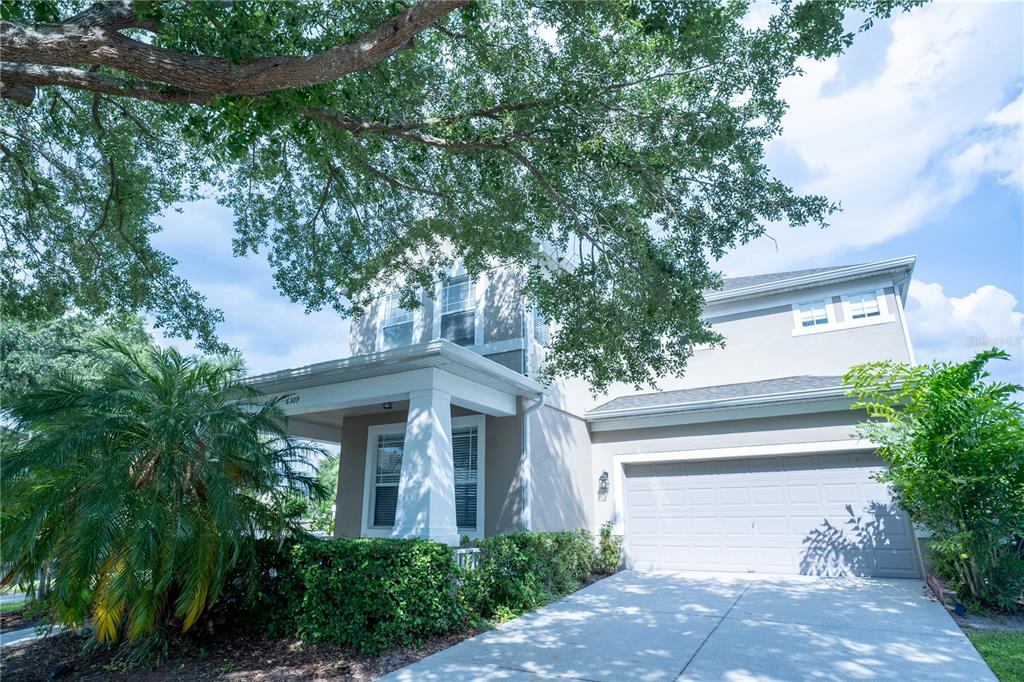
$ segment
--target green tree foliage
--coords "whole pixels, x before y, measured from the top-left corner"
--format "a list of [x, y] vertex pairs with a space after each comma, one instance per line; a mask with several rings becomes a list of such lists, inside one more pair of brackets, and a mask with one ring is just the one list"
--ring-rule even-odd
[[95, 340], [105, 335], [115, 334], [127, 345], [142, 346], [152, 342], [140, 318], [132, 316], [124, 320], [101, 321], [82, 314], [75, 314], [54, 320], [33, 324], [17, 320], [0, 320], [0, 409], [5, 400], [14, 394], [38, 388], [45, 377], [62, 372], [83, 376], [93, 377], [97, 371], [93, 350], [88, 352]]
[[276, 400], [265, 401], [241, 382], [238, 360], [211, 361], [153, 347], [133, 348], [113, 337], [96, 341], [97, 377], [90, 379], [65, 371], [44, 379], [39, 387], [16, 396], [5, 407], [24, 439], [3, 444], [2, 488], [4, 501], [0, 547], [13, 575], [32, 575], [43, 566], [52, 567], [54, 583], [51, 605], [56, 622], [78, 624], [91, 617], [100, 641], [148, 638], [158, 626], [161, 632], [188, 631], [220, 596], [226, 574], [235, 569], [255, 582], [254, 541], [257, 536], [276, 536], [298, 530], [282, 513], [280, 501], [297, 491], [318, 496], [325, 493], [313, 477], [301, 472], [313, 450], [285, 435], [283, 414]]
[[335, 498], [337, 490], [340, 455], [334, 455], [323, 460], [317, 467], [317, 479], [320, 484], [330, 494], [320, 499], [313, 499], [309, 500], [306, 513], [313, 530], [332, 533], [334, 526], [334, 512]]
[[767, 222], [820, 226], [836, 206], [821, 196], [798, 196], [765, 168], [764, 144], [778, 134], [786, 106], [777, 93], [782, 79], [799, 73], [799, 59], [833, 57], [852, 43], [848, 14], [864, 18], [858, 31], [921, 0], [778, 0], [763, 26], [746, 25], [749, 2], [695, 0], [366, 2], [243, 0], [234, 2], [116, 1], [97, 4], [25, 1], [4, 2], [0, 166], [6, 190], [0, 197], [0, 297], [4, 316], [49, 319], [73, 307], [93, 314], [110, 310], [149, 311], [160, 327], [215, 348], [218, 313], [174, 273], [174, 261], [150, 243], [160, 212], [209, 192], [235, 211], [235, 255], [266, 253], [281, 293], [310, 310], [332, 308], [342, 315], [359, 314], [381, 289], [401, 288], [412, 306], [414, 288], [429, 286], [458, 258], [473, 272], [511, 264], [531, 271], [525, 292], [559, 328], [551, 343], [549, 372], [584, 377], [599, 389], [616, 380], [639, 383], [682, 370], [694, 344], [720, 341], [700, 318], [704, 292], [720, 283], [712, 263], [731, 248], [764, 234]]
[[1013, 397], [1023, 386], [987, 381], [986, 365], [991, 360], [1008, 359], [1007, 353], [994, 349], [978, 353], [974, 359], [960, 364], [940, 363], [915, 367], [889, 362], [870, 363], [853, 368], [845, 379], [859, 402], [855, 408], [865, 408], [870, 416], [877, 419], [860, 425], [861, 435], [879, 444], [879, 454], [891, 467], [878, 478], [888, 483], [897, 501], [914, 522], [925, 525], [932, 533], [931, 548], [939, 570], [952, 580], [963, 598], [1002, 608], [1013, 608], [1024, 596], [1024, 409]]

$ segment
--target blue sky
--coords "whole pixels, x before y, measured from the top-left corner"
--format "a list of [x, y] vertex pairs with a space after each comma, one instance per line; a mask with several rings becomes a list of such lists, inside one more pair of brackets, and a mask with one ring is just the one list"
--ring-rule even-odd
[[[936, 3], [879, 23], [840, 58], [805, 64], [805, 74], [786, 83], [782, 92], [790, 106], [782, 136], [768, 147], [768, 160], [774, 172], [802, 192], [824, 194], [844, 207], [827, 230], [769, 227], [771, 237], [739, 248], [718, 264], [728, 276], [860, 262], [913, 254], [919, 258], [907, 308], [918, 361], [964, 359], [978, 350], [979, 340], [996, 342], [1017, 357], [997, 370], [999, 378], [1024, 381], [1024, 169], [1024, 2], [996, 3]], [[329, 310], [306, 315], [302, 306], [287, 302], [273, 288], [270, 270], [262, 257], [238, 259], [231, 256], [231, 214], [211, 201], [202, 201], [165, 216], [155, 244], [180, 261], [178, 271], [226, 315], [219, 332], [223, 340], [243, 351], [252, 371], [265, 371], [346, 356], [348, 323]], [[761, 6], [752, 13], [751, 22], [763, 21]]]

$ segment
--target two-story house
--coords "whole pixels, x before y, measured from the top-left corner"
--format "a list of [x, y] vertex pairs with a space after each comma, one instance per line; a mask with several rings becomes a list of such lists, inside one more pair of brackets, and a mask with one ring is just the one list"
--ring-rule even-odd
[[597, 400], [582, 381], [560, 380], [546, 387], [535, 381], [550, 331], [520, 294], [520, 272], [494, 271], [472, 278], [458, 271], [423, 295], [417, 311], [402, 310], [396, 296], [383, 296], [351, 327], [351, 357], [252, 377], [251, 384], [269, 394], [285, 394], [293, 434], [341, 444], [335, 534], [347, 536], [427, 537], [453, 544], [461, 537], [582, 527], [594, 530], [608, 520], [626, 537], [627, 563], [636, 567], [907, 577], [919, 576], [920, 556], [910, 524], [872, 475], [883, 467], [869, 443], [856, 439], [853, 426], [865, 416], [851, 409], [841, 378], [853, 363], [885, 359], [914, 362], [903, 306], [915, 260], [909, 257], [865, 264], [727, 279], [722, 289], [706, 294], [705, 319], [725, 337], [726, 347], [697, 350], [682, 378], [666, 380], [665, 390], [641, 394], [619, 387]]

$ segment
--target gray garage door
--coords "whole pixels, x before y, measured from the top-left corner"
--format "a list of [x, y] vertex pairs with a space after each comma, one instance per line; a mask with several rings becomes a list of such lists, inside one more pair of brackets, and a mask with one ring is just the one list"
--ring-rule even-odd
[[870, 477], [884, 466], [870, 453], [823, 454], [627, 465], [625, 471], [626, 536], [631, 564], [637, 568], [677, 569], [822, 575], [852, 575], [876, 577], [919, 577], [912, 535], [905, 513], [893, 506], [885, 486]]

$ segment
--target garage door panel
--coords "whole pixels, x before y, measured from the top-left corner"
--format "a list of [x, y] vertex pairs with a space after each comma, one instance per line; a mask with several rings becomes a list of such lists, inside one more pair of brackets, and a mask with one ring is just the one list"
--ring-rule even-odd
[[821, 501], [821, 494], [820, 487], [816, 484], [795, 484], [786, 486], [786, 492], [787, 500], [790, 505], [804, 505], [809, 504], [818, 505]]
[[626, 528], [631, 560], [637, 567], [842, 575], [876, 575], [880, 577], [917, 577], [917, 561], [912, 548], [914, 540], [905, 514], [891, 505], [886, 487], [871, 478], [882, 466], [871, 454], [834, 454], [678, 462], [625, 467]]

